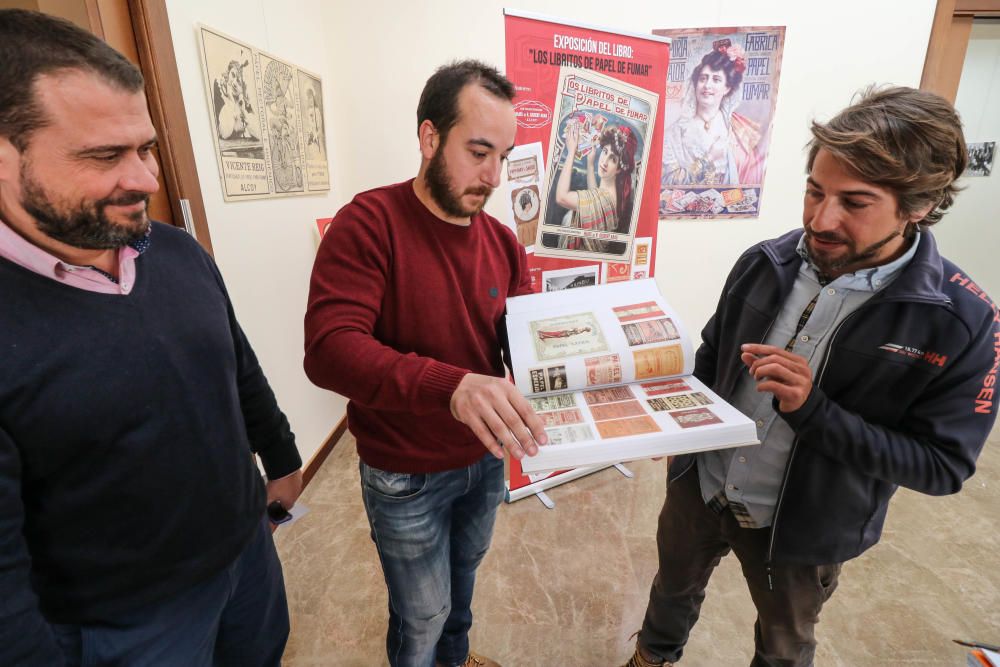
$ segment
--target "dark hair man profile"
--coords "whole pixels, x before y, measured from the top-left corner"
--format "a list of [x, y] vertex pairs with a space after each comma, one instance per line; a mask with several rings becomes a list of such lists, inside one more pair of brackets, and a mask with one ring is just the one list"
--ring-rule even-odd
[[481, 209], [500, 181], [500, 167], [515, 143], [514, 86], [493, 68], [475, 61], [462, 61], [440, 68], [426, 83], [417, 110], [421, 166], [415, 179], [361, 193], [338, 213], [322, 243], [315, 263], [305, 324], [305, 370], [314, 383], [349, 397], [348, 423], [357, 440], [363, 500], [389, 592], [388, 659], [392, 666], [478, 666], [498, 664], [468, 650], [475, 571], [489, 546], [497, 508], [504, 495], [502, 451], [519, 458], [537, 453], [537, 444], [546, 442], [542, 423], [526, 401], [504, 377], [500, 332], [507, 297], [531, 292], [524, 250], [509, 229]]
[[660, 515], [657, 536], [659, 567], [630, 667], [670, 664], [679, 660], [699, 612], [712, 570], [729, 551], [736, 553], [758, 614], [752, 665], [812, 666], [816, 644], [814, 630], [821, 608], [835, 590], [842, 564], [879, 542], [890, 499], [900, 485], [932, 496], [956, 493], [975, 470], [976, 461], [996, 418], [995, 381], [1000, 349], [1000, 316], [995, 305], [959, 267], [940, 255], [930, 228], [953, 203], [967, 158], [960, 119], [950, 103], [934, 94], [907, 88], [872, 89], [826, 124], [813, 123], [801, 229], [756, 245], [742, 255], [731, 272], [696, 357], [695, 375], [756, 422], [760, 445], [677, 457], [670, 466], [668, 494]]
[[[146, 203], [157, 189], [156, 134], [148, 114], [141, 73], [121, 55], [94, 36], [62, 20], [23, 10], [0, 12], [0, 334], [0, 574], [0, 665], [100, 664], [277, 666], [290, 628], [282, 575], [264, 511], [266, 499], [291, 507], [301, 489], [301, 462], [290, 428], [237, 321], [221, 277], [211, 258], [184, 231], [148, 220]], [[259, 453], [269, 479], [265, 489], [250, 452]]]

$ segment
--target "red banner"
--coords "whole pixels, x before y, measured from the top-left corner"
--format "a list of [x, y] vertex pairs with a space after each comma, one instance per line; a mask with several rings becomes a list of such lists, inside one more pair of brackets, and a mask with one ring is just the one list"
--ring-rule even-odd
[[[655, 258], [663, 142], [663, 116], [670, 52], [668, 39], [623, 32], [505, 11], [506, 75], [516, 85], [517, 147], [527, 149], [512, 157], [508, 174], [513, 210], [509, 218], [514, 221], [519, 238], [527, 249], [533, 289], [540, 292], [613, 281], [652, 277]], [[510, 460], [510, 491], [541, 480], [525, 477], [517, 460]], [[537, 166], [538, 155], [544, 159], [544, 171]]]

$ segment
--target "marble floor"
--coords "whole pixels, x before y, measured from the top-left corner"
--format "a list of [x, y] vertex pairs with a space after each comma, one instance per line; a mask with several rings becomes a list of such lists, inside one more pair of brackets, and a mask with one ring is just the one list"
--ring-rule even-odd
[[[656, 562], [655, 527], [664, 492], [665, 461], [629, 463], [634, 480], [608, 469], [548, 491], [557, 508], [549, 511], [534, 497], [501, 507], [492, 548], [479, 571], [474, 607], [473, 648], [500, 661], [506, 667], [564, 666], [601, 667], [620, 665], [632, 652], [629, 636], [639, 628]], [[1000, 643], [1000, 480], [1000, 428], [989, 440], [976, 473], [960, 494], [936, 499], [901, 489], [894, 499], [881, 544], [845, 566], [838, 590], [824, 609], [818, 631], [817, 666], [859, 667], [882, 665], [965, 665], [965, 651], [950, 641], [953, 637]], [[295, 524], [278, 529], [276, 539], [284, 565], [293, 630], [283, 664], [290, 666], [370, 666], [387, 664], [384, 652], [387, 595], [360, 499], [355, 443], [349, 434], [337, 446], [301, 497], [311, 512]], [[729, 556], [718, 569], [681, 664], [687, 667], [748, 664], [752, 653], [753, 608], [734, 557]]]

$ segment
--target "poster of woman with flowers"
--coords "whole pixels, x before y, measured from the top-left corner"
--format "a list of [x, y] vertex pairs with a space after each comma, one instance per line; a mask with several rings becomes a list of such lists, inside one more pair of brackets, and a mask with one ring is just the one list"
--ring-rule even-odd
[[784, 33], [784, 27], [755, 27], [751, 28], [715, 28], [691, 30], [654, 30], [655, 34], [671, 37], [671, 58], [668, 74], [661, 192], [659, 218], [721, 217], [757, 217], [759, 210], [770, 132], [777, 92]]
[[628, 263], [631, 259], [647, 166], [659, 99], [656, 93], [596, 72], [563, 66], [560, 70], [557, 90], [559, 94], [550, 131], [547, 196], [543, 201], [535, 246], [535, 256], [594, 259]]

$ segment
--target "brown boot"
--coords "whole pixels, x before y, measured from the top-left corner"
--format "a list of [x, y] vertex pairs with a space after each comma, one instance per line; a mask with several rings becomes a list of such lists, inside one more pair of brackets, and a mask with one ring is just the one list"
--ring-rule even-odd
[[[489, 658], [470, 651], [464, 663], [462, 663], [462, 667], [502, 667], [499, 663]], [[435, 662], [436, 667], [445, 667], [441, 662]]]
[[633, 656], [621, 667], [673, 667], [673, 663], [662, 661], [657, 661], [647, 658], [642, 649], [641, 649], [637, 643]]

